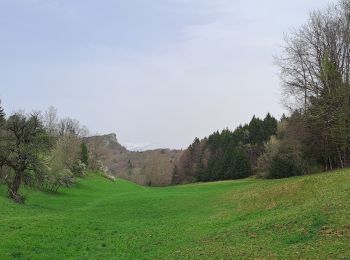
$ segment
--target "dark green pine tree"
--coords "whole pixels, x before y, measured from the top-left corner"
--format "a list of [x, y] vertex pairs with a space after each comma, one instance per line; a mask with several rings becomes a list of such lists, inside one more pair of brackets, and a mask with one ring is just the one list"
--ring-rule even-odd
[[251, 170], [251, 166], [249, 158], [244, 150], [240, 147], [236, 147], [234, 151], [233, 152], [233, 157], [234, 159], [232, 163], [233, 163], [233, 167], [235, 170], [234, 179], [238, 179], [245, 178], [251, 176], [252, 171]]
[[264, 130], [263, 121], [260, 119], [254, 116], [253, 117], [248, 126], [249, 132], [250, 143], [253, 145], [258, 145], [263, 143], [265, 138], [264, 137]]
[[277, 120], [273, 117], [272, 117], [270, 113], [268, 113], [265, 118], [263, 122], [264, 136], [264, 141], [268, 141], [272, 135], [275, 135], [277, 131]]
[[81, 160], [87, 167], [89, 164], [89, 154], [87, 145], [84, 143], [82, 143], [81, 146]]
[[230, 147], [230, 149], [228, 149], [224, 155], [223, 163], [222, 168], [223, 166], [223, 178], [221, 179], [239, 179], [249, 177], [251, 174], [251, 168], [249, 159], [245, 151], [240, 147]]

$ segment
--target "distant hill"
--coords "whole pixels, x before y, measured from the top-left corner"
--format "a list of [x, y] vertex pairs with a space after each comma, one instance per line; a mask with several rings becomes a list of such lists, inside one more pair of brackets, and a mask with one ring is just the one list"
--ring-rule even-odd
[[132, 181], [141, 185], [156, 186], [165, 186], [171, 184], [173, 177], [175, 164], [178, 160], [182, 152], [179, 150], [161, 149], [138, 152], [128, 150], [119, 143], [115, 134], [110, 134], [106, 135], [87, 137], [84, 141], [91, 150], [97, 143], [100, 148], [100, 154], [101, 160], [110, 175], [111, 175]]

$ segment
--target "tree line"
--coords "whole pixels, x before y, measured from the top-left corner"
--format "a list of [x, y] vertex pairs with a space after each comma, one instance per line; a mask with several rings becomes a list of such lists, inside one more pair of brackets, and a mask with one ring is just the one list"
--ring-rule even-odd
[[281, 55], [275, 59], [280, 68], [283, 87], [287, 103], [293, 111], [291, 116], [286, 125], [286, 134], [290, 133], [291, 136], [279, 137], [280, 142], [287, 142], [290, 151], [284, 151], [285, 154], [293, 155], [296, 167], [302, 167], [304, 172], [311, 172], [315, 167], [331, 170], [350, 166], [350, 27], [350, 0], [340, 0], [335, 4], [329, 5], [325, 10], [317, 10], [311, 13], [308, 22], [300, 28], [287, 35], [285, 45]]
[[257, 172], [258, 160], [265, 150], [265, 144], [272, 136], [276, 134], [278, 121], [268, 113], [263, 120], [254, 116], [249, 123], [243, 126], [239, 126], [236, 130], [232, 131], [226, 129], [221, 132], [216, 132], [200, 141], [197, 137], [188, 149], [184, 151], [180, 159], [176, 165], [174, 171], [173, 183], [177, 184], [182, 183], [200, 181], [209, 181], [235, 179], [245, 178]]

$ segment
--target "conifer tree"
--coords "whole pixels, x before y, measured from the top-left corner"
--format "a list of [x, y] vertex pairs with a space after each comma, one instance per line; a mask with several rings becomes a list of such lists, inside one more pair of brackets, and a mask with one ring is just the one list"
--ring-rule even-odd
[[87, 145], [83, 142], [81, 145], [81, 160], [87, 167], [89, 163], [89, 154]]
[[276, 134], [277, 130], [277, 120], [273, 117], [272, 117], [270, 113], [268, 113], [265, 118], [263, 122], [264, 136], [264, 140], [265, 142], [269, 140], [271, 136]]

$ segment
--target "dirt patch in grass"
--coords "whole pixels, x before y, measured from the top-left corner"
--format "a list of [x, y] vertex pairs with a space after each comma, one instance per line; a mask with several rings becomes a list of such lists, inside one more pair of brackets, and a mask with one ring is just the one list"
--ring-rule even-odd
[[339, 228], [334, 228], [325, 226], [321, 228], [320, 232], [319, 230], [319, 235], [326, 237], [334, 237], [338, 238], [343, 237], [350, 237], [350, 225], [346, 225]]

